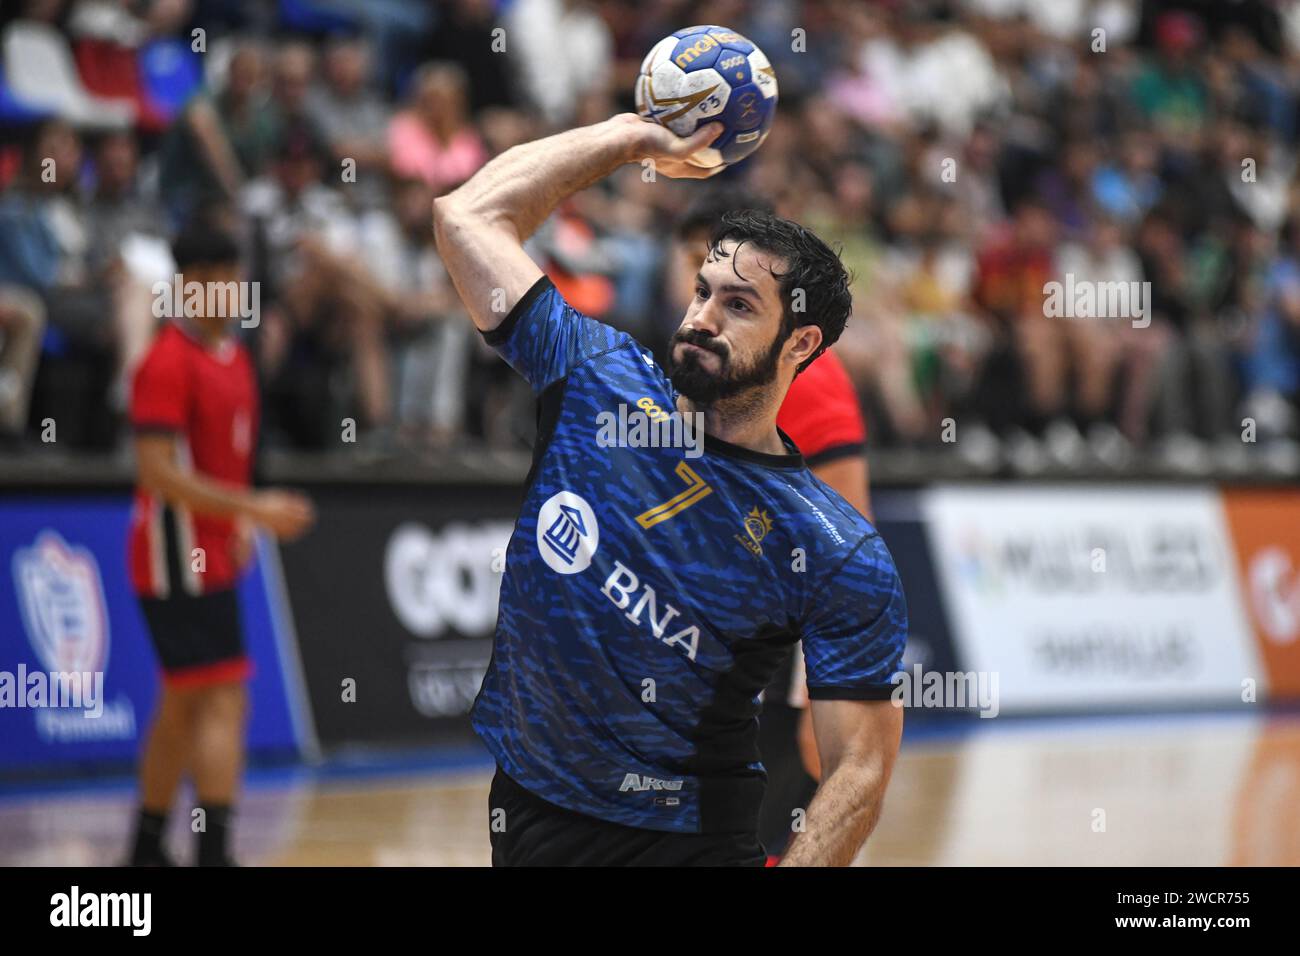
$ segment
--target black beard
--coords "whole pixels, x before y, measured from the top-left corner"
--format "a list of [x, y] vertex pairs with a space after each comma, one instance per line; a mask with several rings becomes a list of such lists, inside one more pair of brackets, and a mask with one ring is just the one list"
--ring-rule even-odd
[[[677, 391], [698, 406], [710, 406], [749, 390], [767, 385], [775, 380], [783, 339], [779, 332], [765, 355], [758, 359], [753, 365], [731, 369], [730, 353], [710, 336], [697, 330], [682, 330], [674, 335], [669, 347], [669, 366], [670, 380]], [[717, 373], [706, 370], [700, 356], [688, 349], [679, 363], [675, 358], [678, 343], [686, 343], [714, 353], [719, 358], [720, 368]]]

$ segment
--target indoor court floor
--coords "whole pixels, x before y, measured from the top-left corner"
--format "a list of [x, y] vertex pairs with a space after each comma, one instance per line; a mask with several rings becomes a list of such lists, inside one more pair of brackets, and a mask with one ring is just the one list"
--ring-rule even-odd
[[[909, 726], [879, 827], [858, 862], [867, 865], [1300, 865], [1300, 715], [1188, 715], [970, 720], [915, 729]], [[313, 769], [260, 769], [251, 773], [237, 820], [236, 855], [245, 865], [480, 866], [489, 864], [486, 805], [491, 769], [481, 751], [392, 755], [346, 755]], [[131, 780], [117, 777], [105, 780], [0, 787], [0, 865], [113, 865], [123, 854], [133, 810]], [[182, 860], [189, 847], [186, 818], [173, 818], [170, 844]]]

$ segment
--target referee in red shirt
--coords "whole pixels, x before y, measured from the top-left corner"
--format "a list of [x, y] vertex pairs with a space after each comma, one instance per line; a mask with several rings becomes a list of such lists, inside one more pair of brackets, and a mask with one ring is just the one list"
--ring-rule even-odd
[[200, 287], [198, 308], [164, 322], [134, 376], [130, 406], [138, 473], [129, 544], [130, 573], [162, 671], [162, 688], [143, 751], [140, 769], [140, 806], [130, 863], [134, 865], [172, 865], [162, 843], [166, 820], [183, 773], [189, 771], [204, 818], [196, 852], [199, 865], [230, 865], [227, 832], [244, 761], [247, 690], [251, 667], [245, 652], [235, 585], [252, 554], [254, 529], [261, 527], [286, 540], [302, 535], [315, 520], [310, 500], [292, 491], [250, 489], [260, 407], [252, 361], [231, 331], [241, 314], [239, 250], [229, 235], [197, 226], [180, 237], [172, 249], [184, 294]]

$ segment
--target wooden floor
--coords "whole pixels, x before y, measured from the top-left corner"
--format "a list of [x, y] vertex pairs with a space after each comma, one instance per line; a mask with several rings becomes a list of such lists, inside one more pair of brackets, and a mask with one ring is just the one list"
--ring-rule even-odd
[[[1300, 718], [1217, 717], [1089, 719], [997, 725], [959, 739], [920, 739], [904, 744], [880, 825], [858, 862], [870, 865], [1300, 865]], [[310, 773], [270, 781], [254, 775], [240, 810], [235, 851], [246, 865], [403, 865], [484, 866], [489, 860], [485, 810], [489, 773], [477, 771], [423, 772], [324, 780]], [[83, 791], [0, 796], [0, 865], [113, 865], [123, 852], [132, 810], [130, 786], [98, 783]], [[182, 858], [188, 846], [184, 820], [174, 820], [171, 844]]]

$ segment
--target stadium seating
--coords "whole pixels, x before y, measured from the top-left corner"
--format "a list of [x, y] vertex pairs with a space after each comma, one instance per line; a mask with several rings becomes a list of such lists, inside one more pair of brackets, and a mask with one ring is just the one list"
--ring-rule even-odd
[[133, 101], [101, 98], [89, 92], [80, 78], [72, 51], [63, 35], [48, 25], [24, 21], [14, 21], [5, 32], [2, 43], [6, 83], [11, 95], [21, 107], [30, 110], [45, 110], [84, 128], [99, 129], [124, 128], [135, 120], [137, 111]]

